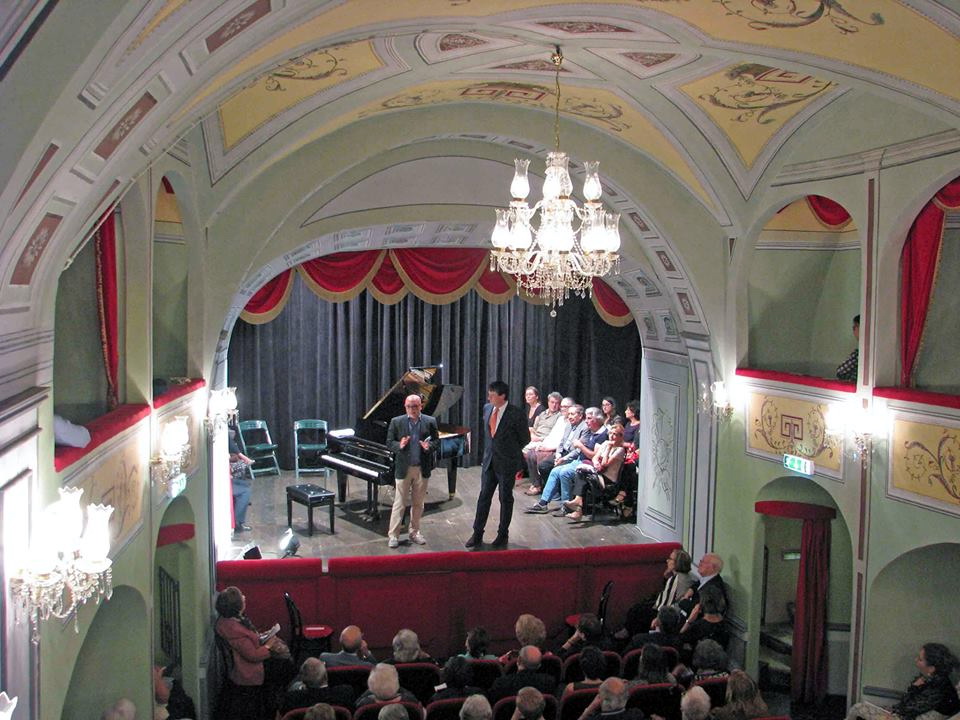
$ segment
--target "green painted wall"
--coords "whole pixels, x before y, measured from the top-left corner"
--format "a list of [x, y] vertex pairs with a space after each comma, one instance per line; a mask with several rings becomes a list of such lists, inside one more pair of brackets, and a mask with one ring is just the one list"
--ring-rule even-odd
[[952, 394], [960, 393], [960, 368], [956, 356], [956, 339], [960, 333], [960, 293], [956, 292], [960, 284], [960, 230], [954, 229], [944, 232], [937, 278], [931, 299], [921, 348], [917, 358], [914, 377], [917, 388]]
[[761, 249], [754, 253], [751, 265], [748, 293], [749, 333], [748, 366], [832, 378], [837, 367], [856, 345], [851, 330], [851, 318], [859, 312], [860, 254], [858, 250], [803, 250]]
[[157, 378], [186, 377], [187, 373], [187, 248], [183, 242], [163, 241], [155, 240], [153, 244], [153, 289], [152, 318], [153, 376]]
[[82, 424], [106, 412], [106, 382], [101, 347], [97, 305], [94, 243], [90, 241], [79, 253], [71, 266], [61, 274], [57, 294], [54, 336], [54, 404], [55, 412], [76, 423]]

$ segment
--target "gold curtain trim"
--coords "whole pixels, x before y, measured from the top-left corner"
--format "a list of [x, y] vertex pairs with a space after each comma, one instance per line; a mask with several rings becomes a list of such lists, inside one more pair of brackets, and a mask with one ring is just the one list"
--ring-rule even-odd
[[254, 313], [243, 310], [240, 314], [240, 318], [246, 322], [253, 325], [265, 324], [275, 319], [282, 311], [288, 302], [294, 283], [294, 278], [292, 273], [282, 297], [272, 309], [264, 313]]
[[608, 324], [615, 327], [624, 327], [632, 323], [634, 320], [632, 313], [622, 316], [613, 315], [604, 309], [594, 294], [591, 298], [594, 307], [599, 316]]
[[516, 283], [513, 277], [502, 273], [500, 273], [507, 285], [507, 289], [501, 293], [492, 292], [483, 287], [478, 278], [477, 282], [474, 289], [482, 299], [491, 304], [506, 304], [516, 293]]

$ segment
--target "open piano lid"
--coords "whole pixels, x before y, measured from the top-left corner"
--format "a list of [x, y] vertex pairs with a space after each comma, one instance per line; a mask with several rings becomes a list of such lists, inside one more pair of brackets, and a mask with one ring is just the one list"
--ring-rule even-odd
[[434, 416], [442, 414], [462, 398], [463, 386], [434, 384], [433, 380], [439, 376], [442, 364], [435, 365], [409, 368], [397, 382], [374, 404], [363, 417], [363, 421], [388, 421], [394, 417], [405, 414], [404, 401], [409, 394], [418, 394], [423, 400], [422, 413]]

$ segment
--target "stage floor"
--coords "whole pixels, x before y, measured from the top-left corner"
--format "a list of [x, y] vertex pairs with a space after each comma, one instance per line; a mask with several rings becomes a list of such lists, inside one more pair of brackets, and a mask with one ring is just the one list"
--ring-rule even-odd
[[[406, 532], [401, 533], [399, 549], [388, 549], [387, 530], [393, 496], [393, 487], [380, 488], [381, 518], [374, 522], [365, 522], [367, 483], [356, 478], [349, 478], [346, 502], [335, 506], [335, 535], [329, 533], [329, 508], [314, 507], [314, 537], [307, 535], [307, 509], [303, 505], [293, 504], [293, 528], [301, 543], [299, 556], [328, 558], [462, 550], [471, 533], [479, 487], [480, 467], [459, 469], [456, 496], [448, 500], [446, 470], [442, 468], [431, 475], [421, 530], [428, 543], [421, 546], [409, 542]], [[616, 544], [654, 542], [640, 533], [634, 521], [620, 521], [608, 513], [600, 514], [597, 522], [573, 523], [564, 518], [523, 513], [537, 498], [523, 494], [530, 485], [525, 482], [514, 489], [515, 502], [508, 549], [568, 548]], [[296, 482], [292, 471], [283, 471], [281, 476], [260, 475], [254, 482], [252, 505], [248, 510], [247, 523], [253, 530], [233, 534], [234, 558], [252, 544], [259, 545], [263, 558], [278, 557], [278, 540], [286, 529], [286, 487]], [[499, 512], [499, 499], [494, 496], [485, 534], [485, 550], [495, 537]], [[332, 471], [326, 480], [323, 475], [302, 476], [301, 482], [310, 482], [336, 490], [336, 476]]]

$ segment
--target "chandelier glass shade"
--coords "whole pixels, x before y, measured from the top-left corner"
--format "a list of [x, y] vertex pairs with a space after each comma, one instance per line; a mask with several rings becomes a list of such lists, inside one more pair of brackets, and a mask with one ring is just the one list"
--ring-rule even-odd
[[60, 499], [44, 509], [31, 537], [27, 563], [11, 580], [12, 594], [19, 608], [29, 616], [32, 631], [31, 638], [34, 643], [39, 643], [39, 623], [52, 617], [60, 619], [75, 617], [75, 630], [79, 631], [76, 613], [79, 606], [89, 601], [99, 603], [102, 598], [109, 599], [112, 593], [109, 522], [114, 507], [107, 505], [91, 504], [86, 507], [87, 522], [84, 529], [84, 512], [79, 503], [84, 490], [77, 488], [60, 488]]
[[555, 134], [556, 150], [548, 154], [541, 200], [531, 207], [527, 201], [530, 190], [528, 175], [529, 159], [515, 159], [515, 172], [510, 187], [511, 201], [508, 208], [496, 210], [497, 218], [492, 235], [491, 269], [510, 274], [517, 278], [518, 288], [541, 298], [555, 317], [557, 304], [561, 306], [571, 291], [582, 298], [592, 291], [593, 279], [619, 270], [619, 213], [608, 212], [600, 201], [602, 191], [597, 162], [585, 162], [584, 202], [582, 206], [572, 199], [573, 185], [569, 170], [569, 158], [559, 147], [559, 111], [560, 97], [559, 72], [563, 58], [558, 46], [552, 57], [556, 70]]

